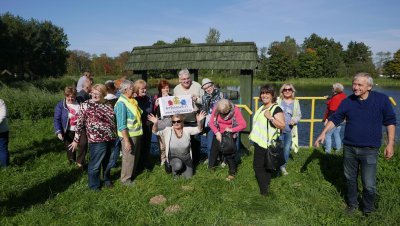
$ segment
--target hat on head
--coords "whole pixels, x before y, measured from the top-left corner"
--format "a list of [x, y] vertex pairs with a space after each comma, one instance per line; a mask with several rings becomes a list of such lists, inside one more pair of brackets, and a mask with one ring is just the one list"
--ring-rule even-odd
[[206, 78], [205, 77], [202, 81], [201, 89], [202, 87], [203, 89], [204, 85], [211, 83], [213, 84], [213, 83], [210, 79]]

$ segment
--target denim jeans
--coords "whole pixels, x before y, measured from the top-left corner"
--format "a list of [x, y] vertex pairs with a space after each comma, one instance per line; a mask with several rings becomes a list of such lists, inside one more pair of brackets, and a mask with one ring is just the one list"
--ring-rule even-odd
[[281, 167], [286, 167], [286, 165], [289, 159], [290, 153], [292, 142], [292, 136], [291, 132], [289, 133], [283, 133], [282, 135], [283, 147], [285, 162], [285, 164]]
[[340, 150], [341, 149], [342, 141], [340, 135], [341, 130], [342, 126], [340, 125], [336, 127], [335, 127], [326, 133], [325, 140], [325, 151], [326, 153], [330, 153], [332, 148], [332, 134], [334, 137], [336, 150]]
[[90, 189], [96, 190], [100, 190], [100, 174], [101, 166], [103, 169], [103, 176], [104, 184], [110, 184], [111, 182], [110, 175], [111, 167], [107, 167], [109, 162], [110, 157], [113, 151], [115, 145], [115, 141], [110, 141], [106, 142], [94, 143], [89, 143], [90, 158], [88, 166], [88, 184]]
[[361, 176], [363, 188], [362, 194], [363, 210], [365, 212], [370, 212], [374, 211], [374, 205], [376, 194], [376, 184], [377, 162], [379, 148], [359, 147], [344, 145], [343, 149], [344, 153], [344, 159], [343, 163], [344, 169], [344, 174], [346, 179], [347, 189], [347, 204], [354, 207], [358, 206], [357, 197], [358, 196], [357, 191], [358, 185], [357, 180], [359, 168], [361, 171]]
[[107, 168], [110, 168], [111, 171], [111, 168], [116, 168], [117, 166], [117, 161], [120, 155], [121, 145], [121, 140], [118, 138], [117, 138], [114, 143], [114, 147], [111, 154]]
[[8, 166], [9, 162], [9, 153], [8, 149], [9, 137], [9, 132], [2, 132], [4, 133], [0, 133], [0, 167], [4, 167]]

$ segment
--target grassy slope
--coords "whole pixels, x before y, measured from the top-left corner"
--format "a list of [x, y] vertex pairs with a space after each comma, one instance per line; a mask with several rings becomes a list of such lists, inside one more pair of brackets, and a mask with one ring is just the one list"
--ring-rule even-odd
[[[199, 166], [193, 179], [187, 181], [181, 180], [175, 181], [157, 165], [152, 172], [145, 172], [138, 176], [136, 187], [122, 187], [118, 181], [120, 169], [115, 169], [112, 173], [116, 183], [114, 188], [96, 192], [89, 191], [87, 187], [87, 173], [82, 175], [72, 166], [68, 166], [62, 144], [56, 140], [51, 128], [52, 122], [50, 118], [33, 123], [26, 121], [16, 121], [12, 123], [10, 148], [13, 162], [11, 167], [0, 170], [0, 225], [105, 225], [109, 224], [162, 225], [316, 225], [324, 224], [335, 225], [395, 225], [400, 219], [400, 198], [399, 149], [392, 161], [379, 160], [378, 190], [380, 195], [378, 211], [368, 219], [364, 219], [359, 212], [353, 217], [348, 217], [343, 214], [345, 204], [343, 200], [344, 186], [341, 154], [326, 156], [318, 150], [301, 150], [288, 165], [289, 177], [276, 176], [272, 181], [270, 197], [260, 197], [252, 168], [252, 156], [243, 157], [236, 180], [232, 182], [226, 182], [227, 169], [220, 169], [210, 173], [203, 164]], [[167, 202], [158, 206], [149, 205], [150, 198], [160, 193], [167, 198]], [[170, 215], [163, 213], [166, 207], [177, 203], [183, 210], [179, 213]], [[182, 186], [190, 186], [193, 190], [185, 191]]]

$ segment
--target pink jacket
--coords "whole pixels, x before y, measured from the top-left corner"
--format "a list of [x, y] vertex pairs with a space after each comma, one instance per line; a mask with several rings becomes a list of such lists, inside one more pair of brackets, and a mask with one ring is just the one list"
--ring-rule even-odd
[[233, 120], [231, 118], [227, 120], [225, 120], [219, 115], [218, 114], [217, 121], [220, 127], [219, 132], [218, 130], [214, 123], [215, 114], [216, 108], [214, 108], [212, 112], [211, 117], [209, 124], [209, 126], [214, 133], [214, 134], [218, 132], [222, 133], [225, 131], [225, 128], [231, 128], [233, 133], [236, 133], [241, 131], [245, 129], [247, 125], [245, 120], [244, 119], [240, 110], [237, 106], [234, 107], [234, 111], [233, 118], [234, 116], [237, 124], [237, 126], [232, 128]]

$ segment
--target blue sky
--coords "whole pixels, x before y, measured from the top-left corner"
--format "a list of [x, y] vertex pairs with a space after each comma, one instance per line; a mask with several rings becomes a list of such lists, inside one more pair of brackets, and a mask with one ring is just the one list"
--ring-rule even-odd
[[124, 0], [109, 1], [103, 0], [0, 0], [0, 14], [7, 12], [20, 16], [26, 19], [33, 18], [40, 20], [50, 20], [56, 25], [63, 28], [68, 37], [71, 50], [79, 49], [94, 54], [105, 53], [110, 56], [115, 56], [124, 51], [129, 51], [136, 46], [151, 45], [159, 40], [171, 42], [180, 37], [189, 37], [193, 43], [203, 43], [210, 27], [218, 29], [221, 33], [221, 40], [232, 39], [236, 41], [254, 41], [258, 47], [268, 47], [272, 41], [283, 41], [285, 36], [292, 36], [299, 45], [314, 32], [322, 37], [332, 38], [346, 47], [350, 41], [364, 42], [373, 52], [386, 51], [394, 52], [400, 49], [400, 0], [274, 0], [201, 0], [197, 1], [159, 0], [146, 0], [142, 1]]

